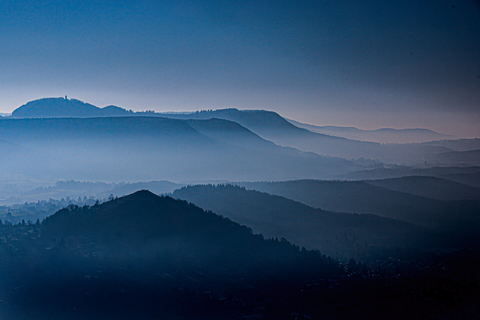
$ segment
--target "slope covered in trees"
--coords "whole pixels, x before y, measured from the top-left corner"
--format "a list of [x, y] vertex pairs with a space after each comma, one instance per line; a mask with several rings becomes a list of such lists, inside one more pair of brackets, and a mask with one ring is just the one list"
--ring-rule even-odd
[[[124, 317], [156, 318], [165, 317], [172, 311], [176, 316], [182, 313], [181, 305], [187, 303], [196, 290], [202, 292], [209, 290], [215, 295], [239, 294], [252, 288], [269, 288], [274, 283], [282, 283], [287, 286], [300, 284], [304, 280], [327, 276], [340, 270], [337, 263], [315, 251], [302, 250], [284, 240], [266, 240], [260, 235], [254, 235], [249, 228], [180, 200], [157, 196], [147, 191], [140, 191], [131, 195], [90, 207], [71, 206], [59, 211], [39, 224], [0, 225], [0, 250], [3, 258], [0, 264], [0, 298], [32, 318], [48, 319], [50, 314], [61, 315], [67, 318], [87, 316], [93, 312], [98, 316], [104, 313], [104, 319], [116, 319]], [[175, 295], [177, 289], [185, 290], [184, 294]], [[208, 305], [197, 308], [208, 311]]]
[[335, 257], [348, 260], [352, 258], [365, 260], [376, 256], [395, 255], [400, 249], [403, 253], [416, 247], [421, 243], [423, 248], [430, 248], [433, 244], [435, 237], [426, 230], [404, 222], [372, 215], [364, 215], [334, 212], [330, 212], [310, 207], [298, 202], [282, 197], [229, 185], [200, 185], [181, 188], [175, 191], [172, 195], [191, 202], [201, 207], [218, 213], [233, 220], [252, 227], [255, 232], [261, 233], [268, 237], [284, 237], [296, 244], [310, 248], [319, 250]]
[[[472, 200], [454, 201], [443, 201], [421, 197], [416, 195], [395, 191], [372, 185], [362, 181], [330, 181], [308, 180], [295, 180], [297, 181], [274, 182], [246, 182], [237, 184], [247, 188], [282, 196], [316, 208], [341, 212], [368, 213], [432, 227], [443, 229], [455, 228], [459, 225], [461, 230], [465, 227], [469, 229], [470, 224], [477, 224], [480, 220], [480, 202]], [[468, 231], [473, 232], [473, 229]]]

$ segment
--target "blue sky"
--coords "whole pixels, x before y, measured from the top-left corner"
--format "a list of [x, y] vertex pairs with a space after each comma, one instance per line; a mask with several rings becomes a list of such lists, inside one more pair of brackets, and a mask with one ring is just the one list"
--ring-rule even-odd
[[386, 1], [374, 0], [356, 1], [305, 0], [209, 1], [184, 0], [148, 1], [21, 1], [0, 1], [0, 112], [9, 112], [30, 100], [45, 97], [66, 95], [100, 106], [112, 104], [135, 110], [175, 111], [235, 107], [242, 109], [269, 109], [298, 120], [316, 124], [352, 125], [364, 128], [393, 127], [428, 127], [438, 131], [466, 136], [480, 136], [480, 53], [480, 2], [471, 0], [453, 1], [434, 0], [418, 1]]

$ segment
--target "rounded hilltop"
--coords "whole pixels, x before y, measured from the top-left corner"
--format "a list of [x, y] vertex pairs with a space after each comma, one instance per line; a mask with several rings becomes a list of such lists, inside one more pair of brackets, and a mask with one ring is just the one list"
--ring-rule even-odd
[[49, 118], [74, 117], [78, 118], [91, 117], [116, 116], [129, 115], [131, 112], [116, 106], [108, 106], [104, 108], [100, 108], [88, 103], [75, 99], [69, 99], [61, 97], [59, 98], [45, 98], [31, 101], [19, 107], [12, 112], [12, 117], [21, 118]]

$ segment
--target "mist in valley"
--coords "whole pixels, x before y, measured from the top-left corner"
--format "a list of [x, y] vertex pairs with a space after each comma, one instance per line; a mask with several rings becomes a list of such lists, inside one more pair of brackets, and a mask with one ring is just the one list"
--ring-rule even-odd
[[376, 0], [364, 2], [286, 1], [275, 3], [263, 0], [255, 2], [211, 1], [118, 2], [0, 2], [0, 101], [0, 319], [290, 319], [476, 319], [480, 317], [480, 116], [479, 3], [438, 1], [388, 3]]

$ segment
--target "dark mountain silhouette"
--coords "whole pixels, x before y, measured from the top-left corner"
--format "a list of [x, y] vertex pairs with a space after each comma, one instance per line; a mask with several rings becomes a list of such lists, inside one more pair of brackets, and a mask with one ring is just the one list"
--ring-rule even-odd
[[39, 178], [93, 181], [142, 181], [155, 179], [175, 181], [196, 180], [228, 180], [285, 179], [313, 177], [320, 178], [338, 178], [346, 175], [347, 171], [354, 168], [352, 163], [343, 159], [323, 157], [289, 148], [282, 148], [262, 139], [236, 123], [223, 120], [191, 121], [192, 125], [187, 121], [157, 117], [105, 117], [99, 118], [6, 119], [0, 120], [0, 138], [19, 146], [19, 151], [9, 153], [8, 157], [0, 158], [1, 170]]
[[[211, 275], [224, 276], [243, 273], [243, 277], [258, 274], [273, 276], [283, 276], [291, 272], [293, 277], [304, 277], [300, 272], [317, 273], [325, 266], [320, 255], [316, 256], [317, 262], [302, 258], [302, 253], [299, 248], [285, 241], [264, 240], [263, 236], [253, 234], [251, 229], [209, 211], [205, 211], [195, 205], [168, 197], [161, 197], [142, 189], [130, 195], [91, 207], [68, 207], [45, 219], [41, 226], [43, 237], [60, 239], [76, 253], [77, 247], [94, 246], [101, 258], [117, 263], [124, 261], [135, 264], [140, 268], [143, 263], [152, 272], [171, 272], [175, 270], [194, 270], [206, 272]], [[316, 266], [308, 265], [313, 262]]]
[[411, 194], [395, 191], [372, 185], [362, 181], [333, 181], [299, 180], [297, 181], [275, 182], [247, 182], [238, 184], [247, 188], [285, 197], [316, 208], [340, 212], [367, 213], [443, 229], [452, 227], [457, 223], [469, 221], [473, 224], [480, 222], [480, 201], [467, 200], [461, 201], [442, 201], [426, 198]]
[[[250, 229], [211, 212], [207, 212], [187, 202], [167, 197], [159, 197], [145, 190], [91, 207], [70, 206], [57, 212], [39, 224], [0, 225], [0, 252], [2, 256], [0, 264], [0, 296], [21, 318], [52, 319], [53, 315], [63, 319], [98, 317], [104, 319], [142, 319], [186, 318], [224, 319], [217, 309], [219, 296], [244, 295], [255, 291], [266, 292], [280, 286], [285, 290], [303, 285], [303, 281], [327, 276], [340, 271], [337, 263], [315, 251], [302, 249], [284, 240], [266, 240], [260, 235], [254, 235]], [[201, 304], [197, 302], [198, 293], [203, 293]], [[235, 308], [226, 318], [235, 318]]]
[[288, 121], [298, 127], [306, 129], [313, 132], [350, 139], [355, 140], [383, 143], [419, 143], [442, 139], [453, 137], [451, 136], [443, 134], [427, 129], [422, 128], [402, 129], [383, 128], [372, 130], [364, 130], [353, 127], [327, 126], [319, 126], [302, 123], [291, 119], [285, 119]]
[[198, 185], [179, 189], [174, 192], [174, 196], [191, 202], [205, 209], [211, 210], [228, 218], [251, 227], [256, 232], [261, 233], [267, 237], [284, 237], [293, 242], [310, 249], [316, 249], [338, 258], [347, 260], [351, 258], [362, 259], [383, 256], [389, 256], [400, 248], [413, 247], [418, 247], [420, 242], [425, 249], [433, 244], [425, 231], [413, 225], [403, 222], [372, 215], [365, 215], [331, 212], [315, 209], [298, 202], [282, 197], [229, 185]]
[[[266, 241], [260, 236], [253, 235], [251, 230], [232, 221], [185, 202], [168, 197], [160, 197], [144, 189], [127, 196], [113, 200], [91, 208], [70, 207], [59, 211], [42, 222], [42, 231], [45, 236], [65, 239], [66, 243], [72, 241], [93, 242], [104, 248], [107, 255], [115, 259], [126, 259], [130, 256], [149, 257], [175, 255], [174, 260], [169, 262], [181, 261], [182, 256], [190, 260], [195, 266], [210, 265], [210, 268], [229, 267], [230, 272], [235, 268], [257, 268], [259, 262], [270, 264], [279, 255], [286, 254], [282, 259], [290, 259], [292, 253], [300, 256], [300, 252], [294, 245]], [[296, 264], [295, 259], [289, 262]]]
[[385, 188], [396, 191], [413, 194], [429, 198], [440, 200], [480, 200], [480, 188], [473, 187], [453, 181], [439, 178], [438, 177], [420, 176], [410, 176], [406, 177], [378, 180], [373, 180], [365, 181], [366, 183]]
[[104, 108], [99, 108], [93, 105], [75, 99], [57, 98], [45, 98], [43, 99], [35, 100], [27, 103], [12, 112], [12, 117], [21, 118], [45, 118], [68, 117], [93, 117], [116, 116], [123, 116], [132, 115], [132, 113], [124, 109], [114, 106], [108, 106]]

